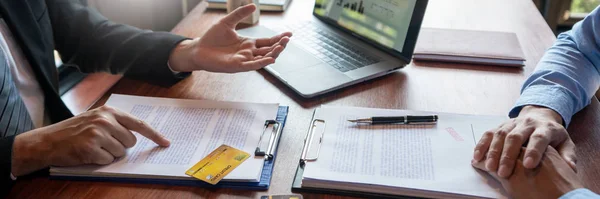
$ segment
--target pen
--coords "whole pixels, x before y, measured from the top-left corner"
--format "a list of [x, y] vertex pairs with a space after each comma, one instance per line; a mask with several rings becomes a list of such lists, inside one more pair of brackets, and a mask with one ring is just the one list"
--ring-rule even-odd
[[403, 116], [381, 117], [374, 117], [361, 119], [349, 120], [347, 121], [360, 124], [369, 124], [373, 125], [380, 124], [429, 124], [436, 123], [438, 119], [438, 115], [416, 116], [406, 115], [408, 116]]

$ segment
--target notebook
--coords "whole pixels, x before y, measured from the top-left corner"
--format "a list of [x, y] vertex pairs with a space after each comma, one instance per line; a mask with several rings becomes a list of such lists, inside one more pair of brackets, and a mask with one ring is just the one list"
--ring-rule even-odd
[[427, 28], [423, 28], [420, 33], [414, 53], [413, 59], [417, 61], [428, 61], [449, 62], [475, 64], [496, 65], [503, 66], [520, 67], [524, 66], [526, 60], [518, 39], [516, 33], [483, 31], [445, 29]]
[[[289, 5], [289, 4], [291, 0], [260, 0], [259, 3], [259, 9], [262, 11], [285, 11]], [[209, 4], [208, 8], [213, 9], [226, 9], [226, 4], [227, 0], [206, 0]]]
[[[281, 107], [277, 104], [267, 104], [175, 99], [133, 96], [113, 94], [105, 104], [136, 116], [151, 125], [171, 141], [171, 145], [167, 147], [160, 147], [143, 136], [136, 134], [137, 142], [135, 146], [127, 150], [127, 154], [111, 164], [103, 166], [93, 165], [70, 167], [51, 167], [50, 172], [51, 177], [55, 179], [105, 181], [203, 186], [208, 187], [219, 187], [266, 190], [269, 185], [275, 158], [265, 160], [265, 156], [255, 156], [254, 152], [258, 146], [262, 135], [278, 127], [266, 126], [266, 121], [277, 121], [280, 125], [278, 129], [284, 126], [287, 114], [287, 107]], [[221, 144], [225, 144], [247, 152], [253, 155], [215, 186], [209, 184], [186, 175], [184, 172]], [[275, 147], [279, 140], [274, 140]]]
[[[372, 197], [399, 197], [404, 196], [434, 198], [506, 198], [506, 194], [494, 179], [472, 167], [471, 162], [474, 146], [485, 131], [495, 127], [508, 118], [501, 116], [483, 116], [396, 110], [322, 106], [316, 110], [306, 140], [299, 167], [292, 187], [295, 192], [311, 192]], [[436, 113], [439, 117], [438, 124], [432, 125], [359, 125], [348, 122], [348, 119], [364, 118], [376, 116], [427, 115]]]

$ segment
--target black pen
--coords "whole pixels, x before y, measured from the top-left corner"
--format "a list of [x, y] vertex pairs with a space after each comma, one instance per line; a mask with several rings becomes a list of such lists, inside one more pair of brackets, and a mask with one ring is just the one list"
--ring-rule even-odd
[[380, 117], [374, 117], [361, 119], [349, 120], [347, 121], [360, 124], [369, 124], [373, 125], [380, 124], [433, 124], [437, 122], [438, 120], [438, 115], [416, 116], [406, 115], [408, 116], [402, 116]]

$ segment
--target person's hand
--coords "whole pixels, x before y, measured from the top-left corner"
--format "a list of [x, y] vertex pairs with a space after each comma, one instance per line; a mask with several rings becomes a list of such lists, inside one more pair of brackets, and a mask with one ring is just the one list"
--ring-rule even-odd
[[103, 106], [56, 124], [26, 132], [16, 136], [13, 145], [12, 174], [16, 176], [24, 175], [49, 166], [70, 166], [88, 164], [96, 164], [103, 165], [111, 163], [117, 158], [125, 155], [125, 149], [134, 146], [136, 142], [136, 137], [131, 131], [137, 132], [155, 142], [160, 146], [169, 146], [170, 142], [146, 123], [128, 114], [107, 106]]
[[524, 157], [523, 166], [530, 169], [538, 166], [545, 151], [547, 146], [551, 146], [557, 149], [559, 153], [572, 169], [576, 171], [576, 163], [575, 146], [562, 124], [562, 119], [560, 115], [551, 109], [535, 106], [526, 106], [521, 111], [517, 117], [504, 123], [497, 128], [486, 132], [479, 141], [474, 150], [473, 161], [485, 161], [485, 166], [488, 171], [497, 172], [500, 177], [507, 177], [511, 175], [522, 146], [527, 142], [527, 148]]
[[576, 174], [566, 162], [561, 157], [559, 153], [554, 148], [547, 146], [546, 152], [541, 158], [540, 164], [535, 169], [527, 169], [522, 165], [524, 149], [519, 149], [521, 154], [517, 161], [513, 174], [508, 178], [500, 177], [494, 172], [487, 169], [483, 162], [472, 161], [472, 165], [476, 168], [485, 171], [501, 183], [504, 188], [512, 197], [517, 199], [524, 198], [528, 199], [543, 198], [557, 198], [573, 190], [583, 187]]
[[242, 72], [260, 69], [270, 64], [274, 63], [279, 54], [283, 51], [293, 33], [286, 32], [270, 38], [262, 38], [256, 39], [243, 37], [238, 35], [235, 30], [236, 25], [242, 20], [250, 15], [258, 8], [253, 4], [249, 4], [235, 10], [220, 20], [215, 24], [200, 38], [181, 42], [173, 51], [170, 57], [169, 64], [174, 71], [183, 72], [189, 72], [197, 70], [204, 70], [212, 72], [223, 72], [227, 73]]

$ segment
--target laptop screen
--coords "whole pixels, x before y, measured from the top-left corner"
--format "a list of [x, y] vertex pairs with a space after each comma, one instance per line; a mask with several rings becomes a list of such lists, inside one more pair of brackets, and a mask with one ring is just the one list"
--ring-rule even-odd
[[[314, 15], [329, 22], [334, 25], [358, 35], [379, 47], [387, 48], [388, 50], [392, 50], [403, 55], [410, 54], [410, 58], [414, 49], [414, 45], [422, 20], [425, 8], [427, 2], [421, 3], [424, 0], [316, 0]], [[417, 32], [408, 30], [415, 27]]]

